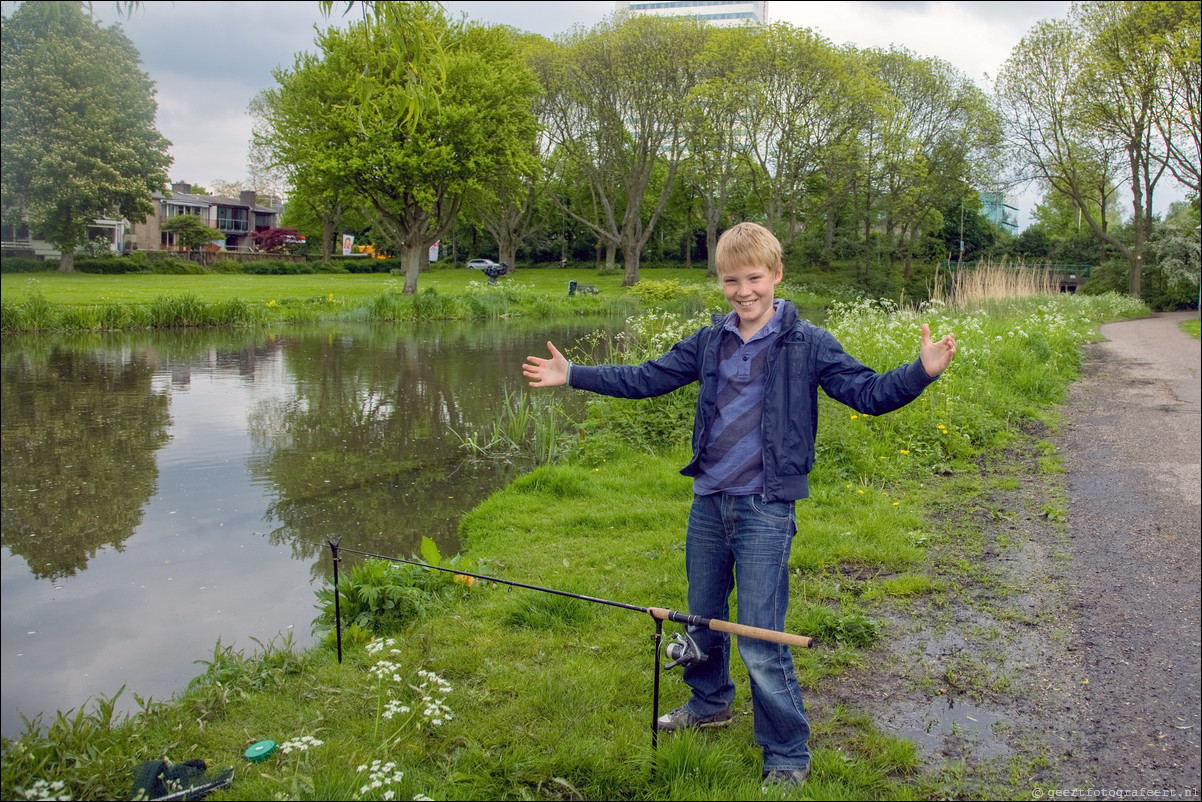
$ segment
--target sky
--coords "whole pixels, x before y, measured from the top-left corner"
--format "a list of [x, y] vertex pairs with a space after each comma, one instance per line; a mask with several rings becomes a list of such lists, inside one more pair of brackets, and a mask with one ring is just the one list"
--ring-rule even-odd
[[[323, 17], [315, 0], [288, 2], [218, 2], [214, 0], [146, 0], [126, 18], [119, 16], [116, 2], [93, 0], [93, 12], [105, 23], [118, 22], [142, 55], [143, 68], [157, 85], [158, 130], [172, 142], [170, 179], [206, 186], [215, 181], [241, 181], [247, 178], [246, 158], [252, 129], [246, 106], [259, 91], [274, 86], [273, 69], [292, 66], [299, 51], [314, 50], [315, 25], [346, 24], [358, 11], [344, 18], [340, 1], [329, 18]], [[940, 57], [986, 88], [1019, 40], [1038, 20], [1066, 17], [1071, 2], [789, 2], [769, 0], [768, 19], [811, 28], [837, 44], [851, 43], [861, 48], [902, 46], [920, 55]], [[514, 27], [554, 38], [578, 25], [590, 28], [616, 9], [614, 2], [443, 2], [450, 14]], [[1029, 192], [1015, 197], [1021, 229], [1030, 222], [1030, 208], [1039, 196]], [[7, 16], [17, 4], [3, 1], [0, 5]]]

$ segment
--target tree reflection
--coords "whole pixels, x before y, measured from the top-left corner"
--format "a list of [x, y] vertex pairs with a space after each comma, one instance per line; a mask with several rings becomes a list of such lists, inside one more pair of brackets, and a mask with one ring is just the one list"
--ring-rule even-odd
[[[512, 466], [467, 462], [455, 434], [475, 431], [491, 422], [504, 388], [521, 380], [516, 370], [526, 345], [482, 340], [480, 333], [463, 332], [434, 338], [387, 330], [357, 331], [354, 335], [330, 332], [300, 335], [285, 348], [286, 365], [296, 386], [287, 401], [263, 402], [254, 407], [248, 424], [260, 455], [251, 465], [252, 472], [268, 481], [278, 495], [267, 516], [278, 525], [269, 536], [275, 543], [288, 544], [299, 559], [320, 555], [329, 539], [342, 538], [345, 545], [391, 555], [415, 553], [422, 536], [431, 536], [447, 554], [458, 550], [456, 533], [459, 516], [519, 468]], [[325, 571], [325, 559], [314, 570]]]
[[26, 560], [34, 577], [54, 580], [75, 574], [104, 545], [119, 550], [142, 520], [143, 508], [156, 490], [156, 452], [169, 440], [168, 393], [152, 389], [153, 368], [134, 351], [82, 349], [56, 344], [42, 351], [28, 347], [4, 358], [0, 380], [0, 485], [3, 494], [2, 545]]

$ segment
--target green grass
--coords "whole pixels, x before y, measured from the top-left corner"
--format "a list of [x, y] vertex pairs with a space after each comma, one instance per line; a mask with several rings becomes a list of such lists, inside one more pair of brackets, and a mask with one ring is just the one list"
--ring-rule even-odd
[[[48, 735], [5, 740], [1, 796], [15, 799], [37, 781], [63, 781], [73, 798], [110, 798], [128, 793], [131, 766], [153, 756], [237, 766], [239, 779], [219, 798], [378, 798], [387, 789], [397, 798], [468, 799], [741, 799], [785, 796], [759, 787], [760, 756], [753, 739], [747, 676], [734, 652], [731, 666], [738, 697], [732, 727], [662, 738], [657, 753], [650, 750], [653, 621], [640, 613], [493, 584], [440, 583], [427, 589], [419, 614], [390, 635], [396, 640], [377, 654], [365, 646], [371, 634], [356, 628], [347, 633], [345, 661], [339, 666], [328, 640], [304, 653], [270, 642], [254, 657], [218, 645], [203, 674], [169, 705], [143, 701], [144, 714], [125, 722], [114, 722], [110, 705], [58, 716]], [[965, 524], [944, 535], [932, 517], [956, 521], [992, 511], [981, 490], [1014, 487], [1012, 478], [981, 480], [977, 463], [1061, 401], [1080, 358], [1080, 344], [1108, 314], [1138, 314], [1136, 306], [1064, 296], [992, 316], [927, 315], [936, 333], [954, 326], [961, 351], [953, 368], [917, 403], [887, 417], [864, 419], [833, 405], [821, 408], [820, 469], [812, 477], [812, 499], [799, 504], [799, 534], [792, 558], [789, 630], [819, 637], [819, 648], [794, 653], [799, 680], [806, 694], [822, 696], [832, 678], [875, 669], [867, 650], [885, 633], [881, 620], [914, 604], [929, 604], [934, 611], [985, 586], [999, 597], [1008, 592], [981, 564], [984, 539]], [[683, 540], [692, 487], [677, 471], [688, 455], [682, 446], [621, 445], [622, 409], [604, 405], [591, 416], [585, 444], [566, 460], [539, 467], [481, 503], [460, 524], [466, 559], [488, 567], [480, 573], [646, 607], [686, 608]], [[914, 744], [879, 730], [864, 712], [837, 703], [811, 710], [813, 770], [804, 798], [901, 799], [973, 795], [1007, 797], [1024, 789], [955, 761], [927, 770]], [[853, 307], [831, 321], [849, 351], [885, 368], [914, 358], [917, 318]], [[966, 657], [930, 680], [978, 696], [1005, 691], [1010, 678], [991, 663]], [[266, 738], [282, 743], [306, 736], [324, 743], [250, 765], [240, 757], [248, 745]], [[434, 672], [452, 688], [436, 697], [450, 710], [427, 713], [421, 698], [434, 681], [418, 671]], [[661, 711], [682, 703], [689, 693], [675, 672], [663, 678]], [[373, 760], [396, 762], [396, 782], [365, 792]], [[952, 562], [936, 565], [929, 554], [940, 539], [956, 539]], [[1039, 514], [1060, 521], [1065, 510], [1053, 499]], [[385, 719], [389, 703], [410, 708]], [[666, 414], [676, 414], [677, 401], [664, 399]]]
[[[302, 301], [334, 294], [336, 300], [365, 301], [403, 282], [402, 277], [385, 274], [333, 274], [265, 275], [224, 274], [185, 275], [135, 274], [110, 275], [48, 272], [35, 274], [0, 274], [0, 294], [17, 298], [36, 290], [52, 303], [77, 304], [144, 303], [163, 295], [194, 294], [206, 303], [239, 298], [262, 304], [274, 300], [278, 303]], [[618, 292], [622, 277], [620, 273], [607, 276], [585, 269], [526, 269], [500, 280], [499, 284], [518, 283], [531, 285], [539, 293], [567, 295], [569, 280], [594, 286], [601, 292]], [[479, 271], [460, 269], [456, 270], [434, 270], [420, 275], [418, 290], [433, 289], [440, 293], [461, 291], [472, 281], [484, 283], [487, 278]], [[686, 284], [714, 284], [714, 280], [706, 278], [704, 270], [649, 269], [641, 272], [644, 279], [659, 280], [671, 279]]]
[[1183, 331], [1196, 339], [1202, 339], [1202, 322], [1198, 319], [1194, 319], [1183, 322], [1180, 326]]
[[[704, 308], [718, 308], [723, 301], [715, 283], [698, 270], [648, 269], [635, 289], [621, 288], [619, 275], [603, 276], [587, 270], [523, 270], [491, 287], [477, 270], [437, 270], [423, 276], [417, 294], [403, 294], [400, 277], [383, 274], [259, 275], [213, 273], [200, 275], [124, 275], [38, 273], [0, 275], [3, 296], [0, 329], [7, 332], [143, 329], [209, 326], [253, 326], [284, 322], [305, 323], [325, 319], [364, 320], [388, 322], [427, 319], [462, 320], [523, 316], [541, 318], [585, 315], [625, 317], [655, 307], [694, 312]], [[567, 296], [570, 279], [596, 287], [599, 293]], [[830, 300], [798, 290], [804, 301]]]

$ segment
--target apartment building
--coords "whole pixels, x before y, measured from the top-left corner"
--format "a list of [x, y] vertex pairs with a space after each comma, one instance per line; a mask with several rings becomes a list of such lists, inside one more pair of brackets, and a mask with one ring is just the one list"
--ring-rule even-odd
[[692, 16], [718, 26], [731, 26], [744, 24], [763, 25], [767, 20], [767, 0], [716, 0], [712, 2], [643, 2], [639, 0], [620, 0], [615, 3], [617, 11], [663, 16]]
[[161, 225], [170, 218], [185, 214], [197, 216], [207, 225], [222, 232], [225, 242], [219, 247], [231, 251], [252, 251], [253, 234], [278, 226], [282, 207], [274, 197], [270, 206], [258, 205], [255, 191], [242, 191], [237, 199], [228, 197], [192, 193], [192, 185], [183, 182], [173, 184], [170, 193], [154, 192], [151, 197], [157, 211], [143, 222], [133, 224], [126, 238], [126, 250], [173, 250], [176, 246], [173, 233], [162, 231]]

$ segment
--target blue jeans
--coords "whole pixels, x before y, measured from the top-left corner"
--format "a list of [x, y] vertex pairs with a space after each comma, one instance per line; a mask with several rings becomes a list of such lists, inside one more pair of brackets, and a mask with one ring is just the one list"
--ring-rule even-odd
[[[686, 542], [689, 614], [729, 620], [729, 597], [737, 584], [738, 623], [783, 632], [788, 599], [788, 559], [796, 527], [794, 502], [765, 503], [760, 496], [713, 495], [693, 497]], [[763, 748], [765, 769], [805, 769], [810, 763], [808, 744], [810, 731], [788, 646], [742, 636], [738, 640], [739, 653], [749, 673], [753, 705], [755, 741]], [[730, 641], [728, 634], [692, 627], [690, 632], [709, 661], [684, 667], [684, 678], [694, 694], [687, 705], [693, 714], [702, 717], [716, 714], [734, 701], [735, 687], [729, 675]]]

